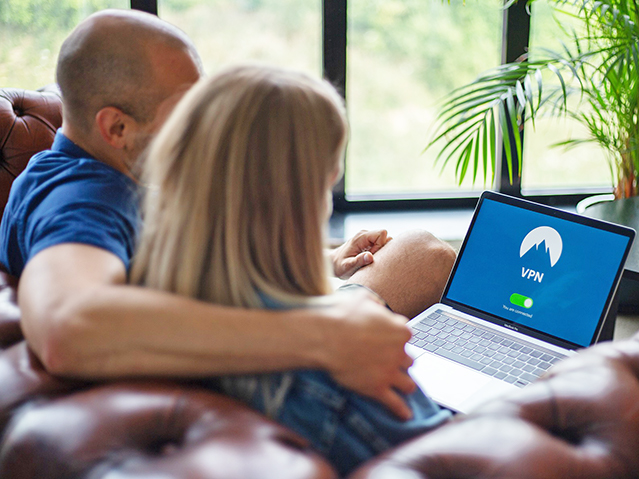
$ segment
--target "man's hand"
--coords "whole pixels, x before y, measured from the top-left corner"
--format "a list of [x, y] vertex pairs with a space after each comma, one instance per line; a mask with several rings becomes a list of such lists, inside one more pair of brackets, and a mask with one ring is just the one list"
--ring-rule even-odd
[[372, 398], [380, 402], [401, 419], [409, 419], [413, 414], [397, 391], [408, 394], [416, 390], [416, 385], [407, 372], [413, 361], [404, 351], [404, 346], [411, 336], [405, 317], [393, 313], [375, 301], [369, 293], [362, 290], [348, 295], [338, 295], [335, 304], [329, 308], [334, 321], [327, 325], [327, 336], [325, 340], [328, 370], [336, 381], [349, 389]]
[[342, 245], [334, 250], [330, 254], [335, 276], [342, 279], [347, 279], [362, 267], [372, 263], [374, 259], [373, 255], [391, 240], [386, 230], [382, 230], [370, 231], [362, 230]]

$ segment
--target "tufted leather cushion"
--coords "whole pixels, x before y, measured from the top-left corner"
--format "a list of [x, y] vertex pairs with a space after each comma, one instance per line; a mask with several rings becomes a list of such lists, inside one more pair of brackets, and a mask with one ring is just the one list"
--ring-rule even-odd
[[529, 479], [580, 479], [639, 478], [639, 337], [618, 343], [606, 343], [589, 349], [553, 367], [547, 376], [510, 396], [486, 405], [472, 414], [402, 446], [368, 464], [353, 475], [351, 479], [418, 479], [510, 478]]
[[55, 397], [70, 391], [77, 390], [87, 384], [82, 382], [59, 379], [47, 373], [41, 363], [28, 347], [24, 341], [20, 341], [0, 354], [0, 404], [0, 432], [4, 429], [6, 425], [21, 406], [33, 401], [41, 401], [46, 398]]
[[0, 218], [8, 197], [11, 184], [15, 178], [24, 168], [33, 154], [49, 148], [52, 143], [56, 130], [62, 125], [62, 108], [60, 96], [53, 87], [47, 91], [33, 91], [18, 89], [6, 88], [0, 90]]
[[200, 478], [221, 479], [289, 479], [334, 478], [335, 474], [330, 466], [307, 449], [307, 442], [295, 434], [227, 398], [196, 389], [155, 381], [151, 383], [120, 383], [98, 387], [28, 408], [9, 426], [0, 455], [0, 477], [19, 479], [119, 478], [124, 479], [160, 478], [165, 479]]

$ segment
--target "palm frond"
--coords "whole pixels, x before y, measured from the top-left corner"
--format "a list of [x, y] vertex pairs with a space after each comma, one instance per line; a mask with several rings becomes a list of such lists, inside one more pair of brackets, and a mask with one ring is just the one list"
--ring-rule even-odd
[[[567, 139], [557, 144], [568, 148], [593, 141], [610, 151], [612, 157], [623, 154], [639, 167], [639, 8], [636, 0], [549, 0], [553, 7], [579, 20], [584, 28], [580, 31], [572, 31], [559, 50], [538, 50], [538, 58], [499, 66], [481, 74], [472, 82], [451, 92], [444, 100], [426, 150], [444, 144], [435, 160], [444, 166], [454, 158], [457, 177], [460, 183], [471, 170], [473, 183], [477, 180], [479, 167], [484, 169], [483, 182], [494, 176], [498, 139], [503, 139], [503, 153], [509, 169], [509, 179], [513, 181], [514, 161], [519, 162], [521, 172], [522, 144], [521, 133], [524, 123], [529, 122], [534, 126], [539, 115], [568, 116], [583, 124], [590, 135], [585, 139]], [[545, 83], [543, 72], [547, 72], [556, 82]], [[536, 0], [527, 0], [529, 6]]]

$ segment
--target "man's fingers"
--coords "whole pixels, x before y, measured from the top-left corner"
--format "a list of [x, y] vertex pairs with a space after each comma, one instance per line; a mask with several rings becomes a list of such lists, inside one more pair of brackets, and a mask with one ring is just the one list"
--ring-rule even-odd
[[373, 262], [374, 260], [373, 255], [372, 253], [367, 251], [368, 252], [363, 252], [357, 255], [355, 259], [356, 260], [356, 264], [355, 265], [358, 269]]
[[408, 420], [412, 418], [412, 412], [400, 395], [391, 389], [386, 389], [379, 397], [375, 398], [386, 407], [401, 420]]
[[385, 230], [380, 230], [371, 232], [367, 233], [367, 238], [369, 245], [369, 249], [371, 253], [375, 253], [380, 250], [383, 246], [387, 244], [388, 240], [388, 232]]
[[411, 394], [416, 390], [417, 386], [413, 379], [406, 372], [400, 371], [395, 379], [394, 378], [393, 384], [394, 388], [400, 392], [406, 394]]
[[336, 271], [336, 275], [341, 278], [344, 279], [349, 277], [362, 267], [372, 263], [374, 259], [372, 253], [367, 251], [362, 253], [361, 253], [354, 257], [347, 258], [342, 261], [339, 271]]
[[412, 357], [411, 357], [407, 354], [405, 354], [401, 366], [404, 370], [406, 370], [412, 366], [414, 361]]

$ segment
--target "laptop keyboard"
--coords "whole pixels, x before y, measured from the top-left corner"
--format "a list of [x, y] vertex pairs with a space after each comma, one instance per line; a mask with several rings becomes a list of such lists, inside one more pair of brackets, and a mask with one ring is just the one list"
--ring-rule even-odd
[[487, 375], [521, 387], [525, 386], [545, 373], [551, 365], [565, 358], [566, 356], [538, 348], [531, 344], [497, 333], [493, 330], [470, 324], [451, 317], [439, 310], [411, 326], [414, 333], [409, 343], [424, 350], [475, 369]]

